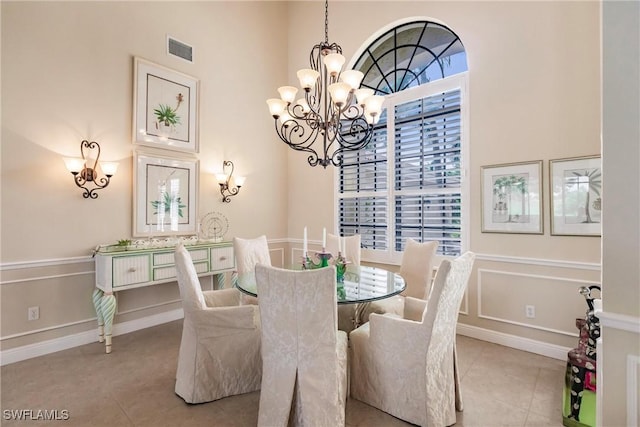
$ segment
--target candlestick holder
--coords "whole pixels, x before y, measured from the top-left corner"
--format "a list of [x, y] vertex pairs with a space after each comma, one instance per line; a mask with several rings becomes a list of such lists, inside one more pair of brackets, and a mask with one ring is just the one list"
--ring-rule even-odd
[[335, 259], [335, 263], [337, 278], [337, 282], [340, 283], [344, 283], [344, 277], [346, 270], [346, 263], [347, 265], [346, 259], [342, 256], [341, 252], [338, 252], [338, 256]]
[[310, 257], [303, 257], [302, 264], [302, 269], [315, 269], [329, 266], [329, 261], [332, 257], [331, 253], [325, 252], [324, 248], [322, 252], [316, 252], [314, 257], [318, 259], [317, 263], [313, 261]]

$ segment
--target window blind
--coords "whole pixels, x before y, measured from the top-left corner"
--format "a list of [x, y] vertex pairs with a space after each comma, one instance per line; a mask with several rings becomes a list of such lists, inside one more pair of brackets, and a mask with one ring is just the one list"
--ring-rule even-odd
[[388, 247], [387, 238], [387, 197], [355, 197], [353, 198], [342, 198], [339, 205], [340, 231], [341, 235], [346, 235], [361, 234], [361, 247], [372, 249], [385, 249]]

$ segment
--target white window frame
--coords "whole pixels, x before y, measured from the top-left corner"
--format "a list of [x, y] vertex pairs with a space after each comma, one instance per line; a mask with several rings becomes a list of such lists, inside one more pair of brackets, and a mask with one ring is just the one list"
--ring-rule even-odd
[[[467, 251], [470, 246], [469, 237], [469, 219], [471, 199], [470, 195], [469, 172], [470, 147], [469, 138], [469, 112], [468, 71], [385, 96], [384, 108], [449, 91], [459, 89], [461, 100], [460, 106], [461, 128], [461, 253]], [[395, 186], [394, 136], [395, 118], [393, 113], [387, 111], [387, 162], [388, 168], [386, 197], [388, 201], [387, 218], [387, 233], [388, 243], [387, 250], [362, 249], [362, 260], [367, 262], [400, 265], [402, 253], [395, 250], [395, 226], [394, 205], [397, 192]], [[340, 169], [336, 168], [334, 175], [334, 210], [336, 229], [339, 230], [340, 218], [339, 210], [340, 199], [354, 197], [372, 197], [381, 195], [380, 191], [364, 191], [341, 195], [339, 191]], [[434, 191], [430, 190], [402, 190], [401, 194], [427, 194]]]

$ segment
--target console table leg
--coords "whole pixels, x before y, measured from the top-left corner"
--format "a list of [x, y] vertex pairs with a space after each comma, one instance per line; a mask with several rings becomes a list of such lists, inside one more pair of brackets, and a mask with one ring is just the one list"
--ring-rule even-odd
[[226, 277], [225, 273], [219, 273], [217, 276], [217, 285], [218, 285], [217, 289], [224, 289], [226, 286]]
[[92, 298], [93, 304], [95, 309], [97, 318], [98, 326], [98, 339], [100, 343], [104, 342], [104, 319], [101, 308], [101, 302], [104, 292], [97, 288], [93, 290]]
[[117, 302], [115, 296], [111, 293], [109, 294], [104, 294], [101, 301], [101, 309], [104, 320], [105, 344], [106, 353], [108, 354], [111, 353], [112, 335], [112, 331], [113, 323], [115, 315]]

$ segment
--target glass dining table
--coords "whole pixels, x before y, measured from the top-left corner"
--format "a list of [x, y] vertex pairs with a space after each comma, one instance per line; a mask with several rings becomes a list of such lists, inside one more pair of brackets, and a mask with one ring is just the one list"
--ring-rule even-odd
[[[337, 305], [350, 304], [356, 304], [355, 309], [354, 324], [355, 328], [362, 323], [362, 316], [365, 312], [370, 302], [392, 297], [404, 291], [406, 287], [405, 280], [398, 274], [379, 267], [360, 265], [362, 266], [347, 266], [343, 280], [337, 283]], [[245, 294], [259, 298], [254, 273], [238, 275], [236, 285], [239, 290]]]

